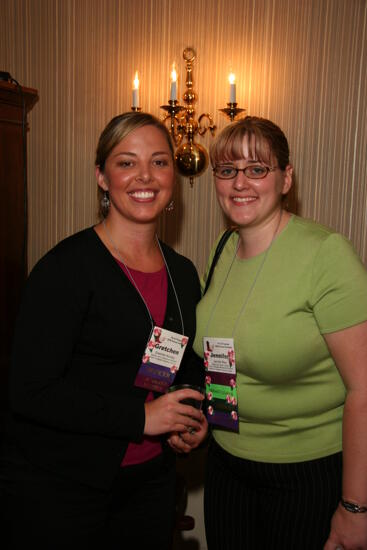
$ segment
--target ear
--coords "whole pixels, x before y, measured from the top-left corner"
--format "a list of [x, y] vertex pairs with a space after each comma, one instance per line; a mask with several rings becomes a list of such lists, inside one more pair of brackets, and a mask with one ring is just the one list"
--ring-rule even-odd
[[99, 166], [96, 166], [95, 171], [95, 172], [97, 183], [100, 188], [105, 191], [108, 191], [108, 186], [106, 182], [106, 179], [102, 171], [101, 171]]
[[287, 165], [284, 171], [284, 180], [282, 190], [282, 194], [285, 195], [288, 193], [291, 188], [292, 184], [293, 166], [291, 165]]

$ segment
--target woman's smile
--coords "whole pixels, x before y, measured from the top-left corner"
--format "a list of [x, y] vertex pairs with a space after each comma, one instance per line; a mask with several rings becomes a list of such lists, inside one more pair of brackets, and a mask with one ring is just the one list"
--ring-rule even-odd
[[135, 190], [137, 191], [132, 191], [128, 193], [128, 195], [138, 202], [152, 202], [155, 198], [157, 194], [157, 192], [152, 190]]
[[239, 206], [250, 204], [256, 201], [257, 199], [257, 197], [251, 196], [234, 196], [233, 195], [232, 200], [235, 204], [241, 205]]

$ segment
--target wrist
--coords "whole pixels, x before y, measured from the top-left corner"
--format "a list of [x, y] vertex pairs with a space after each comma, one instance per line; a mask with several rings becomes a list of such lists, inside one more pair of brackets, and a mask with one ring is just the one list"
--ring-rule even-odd
[[367, 507], [363, 504], [358, 503], [353, 500], [345, 499], [343, 496], [340, 501], [341, 506], [346, 510], [351, 513], [357, 514], [358, 513], [366, 513], [367, 511]]

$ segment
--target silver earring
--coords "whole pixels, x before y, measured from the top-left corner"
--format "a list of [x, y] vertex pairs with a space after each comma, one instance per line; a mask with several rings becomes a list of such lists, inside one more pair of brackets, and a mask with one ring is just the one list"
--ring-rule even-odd
[[102, 199], [101, 200], [101, 206], [103, 210], [108, 210], [110, 207], [110, 201], [108, 191], [105, 191]]
[[166, 211], [169, 212], [173, 211], [174, 209], [174, 200], [171, 200], [167, 206], [165, 208]]

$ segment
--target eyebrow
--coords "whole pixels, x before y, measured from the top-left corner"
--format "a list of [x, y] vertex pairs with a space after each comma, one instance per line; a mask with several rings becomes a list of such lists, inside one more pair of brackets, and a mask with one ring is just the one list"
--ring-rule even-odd
[[225, 161], [224, 162], [220, 164], [227, 165], [231, 165], [235, 162], [237, 162], [243, 160], [249, 163], [256, 164], [262, 163], [265, 164], [260, 159], [256, 160], [257, 159], [246, 159], [240, 158], [242, 159], [236, 159]]
[[[126, 151], [122, 151], [115, 154], [114, 157], [117, 157], [121, 155], [125, 155], [133, 157], [137, 157], [140, 155], [134, 154], [136, 153]], [[165, 155], [169, 156], [169, 153], [166, 151], [157, 151], [152, 154], [152, 157], [156, 156]]]

